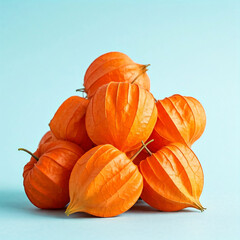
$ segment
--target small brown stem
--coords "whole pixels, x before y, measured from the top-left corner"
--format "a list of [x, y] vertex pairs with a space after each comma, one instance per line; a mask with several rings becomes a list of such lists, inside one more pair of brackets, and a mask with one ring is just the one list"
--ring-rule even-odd
[[85, 88], [79, 88], [81, 89], [76, 89], [76, 91], [83, 92], [85, 93], [85, 91], [86, 93]]
[[152, 64], [147, 64], [143, 66], [143, 69], [146, 69], [146, 72], [148, 70], [147, 67], [148, 67]]
[[133, 161], [141, 152], [144, 148], [148, 151], [151, 151], [149, 150], [148, 150], [146, 146], [152, 142], [155, 140], [153, 139], [151, 140], [145, 144], [143, 141], [141, 141], [143, 146], [129, 159]]
[[87, 98], [87, 95], [85, 96], [83, 95], [87, 94], [87, 93], [85, 88], [79, 88], [81, 89], [76, 89], [76, 92], [81, 92], [82, 93], [82, 97], [85, 98]]
[[38, 161], [40, 159], [36, 156], [31, 152], [26, 149], [22, 148], [18, 148], [18, 151], [24, 151], [28, 153], [29, 154]]
[[[143, 148], [145, 148], [145, 149], [151, 157], [152, 153], [147, 147], [148, 144], [146, 144], [142, 141]], [[154, 141], [154, 139], [151, 140]]]
[[149, 64], [145, 64], [147, 65], [143, 65], [141, 68], [141, 72], [135, 77], [131, 83], [132, 85], [139, 77], [140, 76], [147, 71], [148, 71], [147, 67], [151, 65]]

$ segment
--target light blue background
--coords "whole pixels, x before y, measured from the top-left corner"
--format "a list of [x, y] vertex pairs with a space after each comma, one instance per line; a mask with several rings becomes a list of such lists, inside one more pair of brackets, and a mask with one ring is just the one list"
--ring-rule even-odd
[[[65, 239], [69, 237], [73, 239], [145, 239], [149, 236], [153, 239], [236, 239], [240, 237], [240, 213], [239, 209], [240, 197], [240, 69], [240, 1], [203, 0], [127, 1], [53, 1], [25, 1], [1, 0], [0, 5], [0, 59], [1, 99], [0, 103], [1, 115], [0, 121], [1, 131], [0, 191], [0, 239]], [[162, 213], [140, 203], [131, 210], [115, 218], [104, 219], [89, 217], [83, 214], [77, 214], [69, 218], [64, 215], [63, 211], [41, 211], [32, 206], [25, 195], [22, 184], [22, 170], [30, 157], [17, 151], [18, 146], [34, 151], [41, 137], [48, 129], [48, 124], [59, 105], [68, 97], [76, 94], [75, 89], [82, 87], [84, 73], [91, 62], [100, 55], [110, 51], [120, 51], [127, 54], [138, 63], [151, 64], [148, 73], [151, 80], [151, 91], [158, 100], [176, 93], [197, 98], [204, 106], [207, 116], [207, 127], [201, 139], [194, 144], [193, 148], [202, 164], [205, 175], [205, 187], [200, 201], [208, 209], [203, 214], [191, 209], [175, 213]]]

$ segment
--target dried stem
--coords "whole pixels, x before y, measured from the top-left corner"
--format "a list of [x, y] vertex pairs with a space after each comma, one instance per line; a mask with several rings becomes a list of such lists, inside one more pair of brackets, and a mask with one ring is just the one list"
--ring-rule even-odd
[[76, 89], [76, 91], [82, 92], [86, 93], [86, 92], [85, 88], [79, 88], [81, 89]]
[[[81, 92], [82, 93], [82, 97], [85, 98], [87, 98], [87, 93], [85, 88], [79, 88], [81, 89], [76, 89], [76, 92]], [[86, 94], [86, 96], [83, 95]]]
[[38, 157], [33, 154], [33, 153], [28, 150], [23, 148], [19, 148], [18, 151], [24, 151], [28, 153], [29, 154], [38, 161], [40, 159]]
[[[142, 141], [143, 148], [145, 148], [145, 149], [151, 157], [152, 153], [147, 147], [148, 144], [146, 144]], [[152, 139], [153, 141], [155, 140], [153, 139]]]
[[148, 71], [147, 67], [151, 65], [149, 64], [145, 64], [147, 65], [143, 65], [141, 68], [141, 72], [135, 77], [131, 83], [132, 85], [136, 80], [137, 82], [137, 80], [139, 77], [140, 76], [147, 71]]
[[143, 146], [130, 158], [132, 161], [139, 155], [144, 148], [148, 151], [150, 151], [148, 153], [151, 151], [147, 149], [147, 145], [154, 141], [154, 139], [153, 139], [151, 140], [145, 144], [143, 141], [141, 141]]

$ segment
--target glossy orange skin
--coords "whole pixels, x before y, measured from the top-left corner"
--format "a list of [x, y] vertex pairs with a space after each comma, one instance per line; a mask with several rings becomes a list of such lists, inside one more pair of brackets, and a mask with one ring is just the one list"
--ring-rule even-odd
[[97, 145], [106, 144], [111, 144], [123, 152], [127, 152], [142, 147], [141, 141], [146, 141], [150, 135], [155, 125], [157, 118], [157, 111], [152, 94], [135, 84], [112, 82], [99, 88], [93, 98], [91, 99], [86, 112], [86, 126], [87, 132], [92, 141]]
[[152, 152], [156, 152], [158, 150], [162, 147], [167, 145], [173, 142], [178, 142], [186, 144], [190, 147], [198, 139], [199, 139], [204, 131], [206, 124], [206, 115], [203, 107], [199, 101], [192, 97], [187, 97], [176, 94], [170, 97], [157, 101], [156, 105], [158, 110], [158, 119], [153, 131], [149, 139], [154, 139], [153, 143], [149, 144], [149, 148]]
[[51, 142], [57, 140], [54, 135], [53, 135], [51, 131], [49, 131], [45, 133], [39, 143], [38, 147], [43, 144], [49, 142]]
[[87, 134], [85, 124], [85, 118], [86, 110], [89, 102], [90, 101], [86, 99], [78, 96], [72, 96], [63, 102], [55, 114], [49, 125], [52, 132], [57, 139], [62, 140], [70, 141], [77, 144], [86, 151], [93, 147], [93, 144]]
[[78, 159], [82, 156], [84, 152], [79, 146], [75, 144], [70, 142], [57, 140], [57, 141], [41, 144], [37, 150], [34, 155], [39, 158], [38, 162], [35, 158], [31, 157], [31, 160], [25, 165], [23, 174], [24, 182], [23, 182], [25, 191], [28, 197], [32, 204], [39, 208], [46, 209], [56, 209], [65, 207], [69, 200], [69, 180], [71, 171]]
[[111, 52], [104, 54], [94, 60], [88, 68], [85, 74], [84, 80], [84, 84], [85, 90], [89, 99], [94, 95], [98, 88], [105, 84], [112, 82], [112, 81], [117, 82], [125, 82], [132, 83], [133, 81], [140, 86], [147, 90], [150, 90], [150, 80], [146, 72], [147, 70], [146, 65], [138, 64], [136, 63], [125, 54], [118, 52]]
[[78, 161], [74, 167], [69, 182], [70, 198], [70, 202], [66, 212], [67, 215], [77, 212], [85, 212], [98, 217], [111, 217], [116, 216], [126, 211], [132, 207], [138, 199], [141, 194], [143, 186], [143, 182], [142, 177], [136, 165], [132, 163], [130, 159], [125, 154], [109, 144], [96, 146], [95, 147], [83, 155]]
[[141, 161], [139, 167], [141, 173], [144, 179], [144, 186], [141, 198], [150, 205], [155, 208], [162, 211], [177, 211], [187, 207], [192, 207], [200, 210], [204, 210], [199, 201], [200, 196], [203, 188], [204, 178], [201, 165], [194, 153], [189, 147], [180, 143], [172, 143], [172, 144], [164, 147], [155, 153], [154, 153], [145, 160]]

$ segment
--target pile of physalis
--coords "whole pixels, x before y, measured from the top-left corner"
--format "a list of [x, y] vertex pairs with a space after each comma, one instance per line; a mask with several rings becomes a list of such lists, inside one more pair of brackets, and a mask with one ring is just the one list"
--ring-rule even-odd
[[110, 217], [118, 215], [130, 209], [136, 202], [140, 198], [151, 206], [161, 211], [176, 211], [189, 207], [204, 210], [199, 200], [203, 187], [204, 176], [199, 160], [191, 149], [191, 145], [202, 135], [206, 124], [205, 112], [199, 101], [192, 97], [177, 95], [167, 97], [162, 100], [156, 100], [150, 92], [150, 79], [146, 73], [148, 65], [143, 65], [135, 63], [125, 54], [118, 52], [110, 52], [99, 57], [91, 63], [85, 74], [84, 81], [84, 88], [79, 90], [86, 93], [86, 97], [73, 96], [65, 100], [58, 109], [50, 122], [50, 131], [45, 134], [41, 140], [37, 149], [34, 153], [22, 148], [18, 149], [28, 152], [31, 156], [30, 162], [25, 165], [23, 174], [25, 191], [30, 201], [37, 207], [43, 209], [55, 209], [64, 208], [67, 204], [66, 215], [82, 212], [101, 217]]

